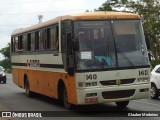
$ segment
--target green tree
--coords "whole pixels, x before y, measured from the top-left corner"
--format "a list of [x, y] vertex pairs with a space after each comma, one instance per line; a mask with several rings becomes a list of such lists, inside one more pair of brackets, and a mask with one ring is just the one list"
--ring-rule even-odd
[[118, 11], [131, 12], [139, 14], [142, 17], [143, 21], [143, 26], [146, 37], [150, 40], [150, 50], [154, 52], [153, 53], [155, 57], [156, 61], [160, 61], [158, 60], [158, 56], [160, 56], [160, 4], [159, 0], [107, 0], [106, 2], [102, 4], [102, 6], [97, 9], [94, 10], [97, 11]]
[[0, 52], [5, 58], [6, 59], [10, 59], [10, 43], [8, 43], [7, 46], [1, 49]]
[[8, 43], [8, 45], [0, 50], [0, 53], [3, 55], [5, 59], [1, 61], [0, 62], [0, 66], [3, 66], [5, 69], [10, 70], [11, 68], [11, 64], [10, 51], [10, 43]]

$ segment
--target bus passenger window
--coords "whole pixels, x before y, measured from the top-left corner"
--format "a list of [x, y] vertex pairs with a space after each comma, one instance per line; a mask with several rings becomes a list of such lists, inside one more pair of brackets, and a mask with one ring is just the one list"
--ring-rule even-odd
[[59, 49], [59, 37], [57, 37], [56, 40], [55, 48], [58, 49]]
[[59, 39], [57, 33], [58, 35], [56, 28], [57, 27], [54, 27], [50, 29], [50, 38], [49, 36], [50, 40], [50, 48], [53, 49], [58, 49], [59, 45]]
[[35, 35], [35, 37], [36, 43], [35, 41], [36, 45], [36, 50], [39, 50], [39, 31], [37, 31]]
[[47, 35], [46, 40], [47, 38], [46, 43], [46, 48], [49, 49], [50, 49], [50, 28], [48, 28], [47, 31]]
[[31, 51], [35, 51], [35, 33], [31, 33]]
[[39, 48], [40, 50], [44, 50], [45, 48], [44, 33], [44, 30], [40, 30], [42, 31], [39, 31]]
[[14, 44], [14, 38], [12, 36], [11, 41], [11, 52], [14, 52], [14, 46], [13, 48]]
[[30, 32], [27, 36], [28, 40], [27, 39], [28, 43], [27, 46], [27, 51], [31, 51], [31, 35]]
[[14, 38], [14, 51], [17, 52], [18, 52], [18, 36]]
[[23, 34], [22, 41], [22, 47], [19, 47], [22, 49], [20, 50], [24, 52], [27, 51], [27, 34], [25, 34], [24, 36]]

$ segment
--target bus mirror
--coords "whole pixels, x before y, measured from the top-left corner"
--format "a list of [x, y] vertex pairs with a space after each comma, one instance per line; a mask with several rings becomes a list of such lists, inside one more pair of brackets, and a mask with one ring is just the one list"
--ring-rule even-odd
[[67, 70], [69, 75], [74, 75], [74, 60], [73, 55], [69, 55], [71, 56], [68, 56], [68, 66]]
[[68, 74], [72, 76], [74, 75], [74, 68], [73, 67], [69, 67], [68, 70]]
[[73, 49], [77, 51], [78, 49], [78, 41], [74, 40], [73, 39], [72, 44]]

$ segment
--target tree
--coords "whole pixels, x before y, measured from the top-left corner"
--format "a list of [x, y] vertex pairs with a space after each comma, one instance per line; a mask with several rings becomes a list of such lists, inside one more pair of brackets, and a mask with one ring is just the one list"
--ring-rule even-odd
[[151, 52], [152, 50], [156, 60], [157, 58], [158, 60], [158, 56], [160, 56], [160, 1], [158, 0], [107, 0], [106, 2], [102, 4], [102, 6], [97, 9], [94, 10], [99, 11], [120, 11], [131, 12], [139, 14], [142, 17], [143, 21], [143, 25], [144, 31], [147, 36], [147, 37], [150, 41]]
[[8, 43], [8, 45], [0, 50], [0, 52], [5, 58], [6, 59], [10, 59], [10, 43]]
[[2, 66], [6, 69], [10, 69], [9, 70], [11, 69], [11, 64], [10, 51], [10, 43], [8, 43], [8, 45], [0, 50], [0, 53], [6, 58], [4, 60], [0, 61], [0, 66]]

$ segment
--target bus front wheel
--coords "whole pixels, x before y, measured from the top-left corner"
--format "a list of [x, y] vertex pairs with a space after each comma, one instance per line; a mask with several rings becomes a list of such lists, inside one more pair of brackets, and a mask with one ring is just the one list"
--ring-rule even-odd
[[64, 87], [63, 92], [63, 103], [65, 108], [68, 109], [72, 109], [73, 104], [72, 106], [72, 104], [68, 102], [68, 95], [66, 87]]
[[127, 107], [127, 106], [129, 103], [129, 101], [122, 101], [120, 102], [116, 102], [116, 104], [119, 108], [123, 108]]
[[32, 96], [32, 92], [30, 91], [30, 87], [28, 79], [26, 78], [27, 79], [25, 83], [25, 88], [26, 94], [29, 98], [30, 97]]

